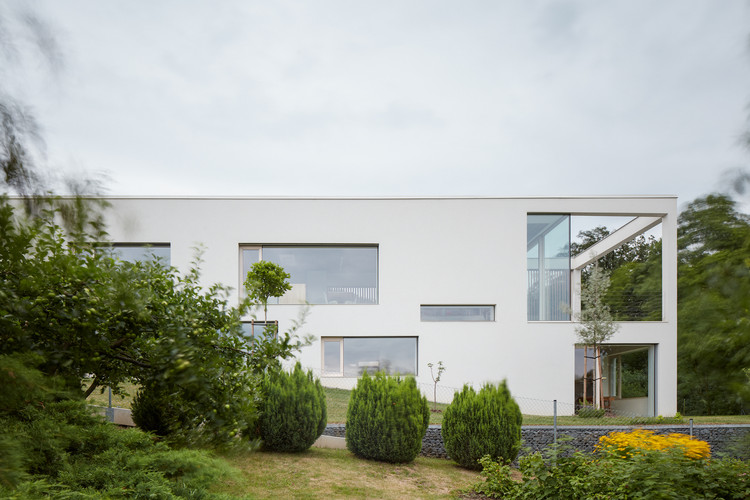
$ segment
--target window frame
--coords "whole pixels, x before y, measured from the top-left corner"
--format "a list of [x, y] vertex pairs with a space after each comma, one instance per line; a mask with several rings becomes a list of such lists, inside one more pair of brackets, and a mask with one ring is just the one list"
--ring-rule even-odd
[[[267, 243], [261, 244], [255, 243], [239, 244], [239, 285], [238, 287], [240, 300], [246, 296], [244, 284], [246, 277], [244, 255], [245, 250], [258, 250], [258, 261], [264, 260], [263, 252], [264, 248], [291, 248], [310, 249], [314, 248], [327, 249], [345, 249], [356, 248], [375, 249], [375, 275], [374, 298], [372, 302], [350, 303], [327, 302], [323, 303], [309, 302], [310, 305], [323, 306], [329, 305], [360, 306], [378, 305], [380, 301], [380, 245], [375, 243], [357, 243], [353, 244], [343, 243], [328, 244], [322, 243], [315, 243], [311, 244], [301, 243], [290, 244], [286, 243]], [[305, 305], [308, 301], [296, 303], [269, 302], [269, 305], [289, 305], [296, 306]], [[341, 288], [353, 288], [351, 287], [338, 287]]]
[[[486, 323], [488, 322], [496, 322], [496, 304], [420, 304], [420, 321], [423, 322], [435, 323], [456, 322]], [[459, 316], [447, 319], [425, 319], [423, 313], [425, 309], [436, 309], [438, 308], [443, 308], [447, 309], [454, 308], [458, 309], [473, 308], [479, 309], [488, 307], [491, 314], [491, 319], [466, 319]]]
[[256, 325], [263, 325], [264, 328], [269, 325], [275, 325], [277, 329], [274, 338], [278, 338], [278, 320], [259, 321], [257, 320], [248, 320], [244, 321], [240, 321], [241, 325], [250, 325], [251, 329], [249, 336], [245, 334], [244, 328], [242, 331], [244, 337], [251, 339], [251, 344], [254, 344], [257, 337], [254, 330]]
[[156, 261], [158, 258], [161, 263], [167, 267], [171, 266], [172, 253], [171, 242], [110, 242], [101, 245], [101, 247], [105, 248], [110, 252], [112, 257], [122, 261], [131, 263], [138, 262], [144, 262], [140, 259], [132, 260], [119, 258], [121, 257], [116, 254], [116, 249], [123, 248], [142, 248], [147, 250], [157, 248], [162, 249], [166, 249], [170, 252], [166, 261], [164, 261], [160, 256], [152, 255], [157, 258], [149, 260]]
[[[357, 378], [361, 375], [354, 376], [345, 374], [344, 365], [344, 348], [345, 340], [350, 339], [413, 339], [415, 351], [414, 364], [414, 373], [400, 374], [403, 375], [409, 375], [418, 376], [419, 368], [419, 336], [413, 335], [384, 335], [382, 336], [339, 336], [325, 337], [321, 336], [321, 377], [352, 378]], [[339, 342], [339, 372], [327, 372], [325, 369], [325, 342]]]

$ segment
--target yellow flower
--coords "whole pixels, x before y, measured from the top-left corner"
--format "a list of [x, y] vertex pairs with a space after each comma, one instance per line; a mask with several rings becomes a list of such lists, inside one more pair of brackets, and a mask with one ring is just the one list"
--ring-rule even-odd
[[693, 438], [684, 434], [674, 433], [667, 435], [657, 435], [652, 430], [636, 429], [629, 432], [613, 432], [600, 438], [596, 450], [609, 454], [626, 458], [645, 450], [654, 450], [661, 451], [679, 448], [683, 451], [685, 457], [693, 459], [709, 458], [710, 454], [710, 446], [707, 442]]

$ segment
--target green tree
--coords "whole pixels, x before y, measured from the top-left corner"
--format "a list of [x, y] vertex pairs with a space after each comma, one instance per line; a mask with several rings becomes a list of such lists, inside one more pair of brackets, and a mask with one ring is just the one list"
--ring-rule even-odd
[[[241, 331], [240, 318], [245, 312], [245, 304], [238, 309], [228, 305], [228, 292], [223, 286], [215, 285], [206, 290], [200, 286], [199, 259], [186, 275], [155, 262], [120, 262], [110, 257], [98, 238], [84, 230], [73, 238], [55, 223], [61, 208], [50, 203], [37, 217], [29, 219], [17, 214], [14, 205], [6, 198], [0, 198], [0, 302], [0, 354], [36, 353], [42, 358], [37, 368], [44, 374], [65, 380], [66, 388], [84, 398], [98, 388], [109, 386], [118, 394], [124, 381], [136, 380], [148, 394], [159, 398], [166, 415], [177, 416], [177, 420], [167, 419], [165, 428], [175, 441], [232, 445], [237, 434], [253, 435], [257, 390], [260, 374], [269, 366], [289, 357], [304, 344], [296, 334], [299, 322], [277, 337], [260, 340], [251, 347]], [[93, 382], [82, 392], [80, 384], [85, 374], [94, 374]]]
[[747, 402], [743, 388], [745, 381], [744, 370], [750, 367], [750, 223], [747, 216], [738, 212], [736, 202], [726, 195], [714, 194], [694, 200], [680, 215], [678, 221], [678, 290], [679, 296], [678, 319], [678, 397], [686, 412], [714, 414], [739, 412]]
[[264, 321], [267, 321], [267, 305], [270, 297], [281, 297], [286, 292], [292, 289], [288, 281], [290, 278], [290, 274], [284, 271], [282, 267], [270, 261], [260, 261], [253, 264], [248, 274], [245, 282], [245, 286], [248, 292], [248, 297], [252, 300], [260, 302], [263, 306], [264, 314]]
[[585, 396], [587, 371], [586, 364], [588, 347], [592, 348], [594, 353], [593, 359], [596, 367], [597, 374], [595, 381], [598, 388], [598, 396], [594, 404], [597, 409], [603, 407], [602, 378], [602, 344], [606, 343], [616, 332], [619, 327], [613, 320], [609, 307], [605, 300], [610, 283], [608, 274], [595, 265], [587, 282], [581, 286], [581, 311], [574, 319], [579, 322], [575, 329], [580, 342], [584, 345], [584, 400]]

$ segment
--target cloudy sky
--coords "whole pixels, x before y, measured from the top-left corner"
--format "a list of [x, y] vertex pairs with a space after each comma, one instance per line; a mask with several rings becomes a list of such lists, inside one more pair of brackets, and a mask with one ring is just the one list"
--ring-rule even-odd
[[[723, 170], [747, 166], [750, 153], [740, 146], [740, 136], [747, 128], [750, 97], [750, 2], [737, 0], [507, 1], [326, 1], [155, 1], [37, 0], [32, 4], [57, 36], [64, 62], [60, 74], [18, 84], [43, 123], [50, 161], [62, 168], [107, 172], [109, 193], [136, 195], [505, 195], [676, 194], [682, 203], [719, 187]], [[1, 0], [11, 9], [22, 4]]]

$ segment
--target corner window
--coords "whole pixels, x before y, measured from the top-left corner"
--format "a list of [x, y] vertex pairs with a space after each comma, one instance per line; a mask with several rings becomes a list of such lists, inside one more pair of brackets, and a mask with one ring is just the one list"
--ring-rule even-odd
[[240, 284], [244, 283], [252, 264], [261, 260], [271, 261], [283, 267], [291, 276], [290, 282], [292, 289], [279, 299], [273, 299], [268, 303], [289, 304], [378, 304], [378, 246], [241, 246], [241, 269]]
[[529, 321], [566, 321], [570, 319], [570, 216], [557, 214], [528, 214], [527, 219], [527, 272], [528, 276], [527, 301], [527, 317]]
[[[594, 405], [600, 389], [606, 408], [626, 414], [645, 416], [652, 416], [654, 412], [654, 361], [655, 345], [619, 345], [610, 344], [602, 346], [601, 367], [597, 366], [595, 355], [592, 347], [575, 346], [575, 400], [577, 405]], [[595, 382], [601, 379], [601, 386]]]
[[122, 261], [129, 262], [134, 262], [139, 261], [144, 262], [157, 260], [166, 266], [170, 266], [171, 249], [169, 243], [155, 243], [151, 244], [143, 243], [113, 243], [110, 247], [113, 257]]
[[323, 337], [321, 341], [322, 345], [322, 376], [360, 377], [365, 371], [371, 374], [383, 370], [386, 374], [417, 375], [417, 337]]
[[446, 322], [454, 322], [495, 321], [495, 305], [421, 305], [420, 312], [421, 321]]

